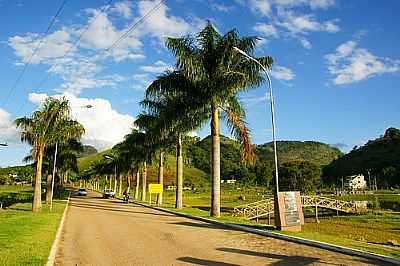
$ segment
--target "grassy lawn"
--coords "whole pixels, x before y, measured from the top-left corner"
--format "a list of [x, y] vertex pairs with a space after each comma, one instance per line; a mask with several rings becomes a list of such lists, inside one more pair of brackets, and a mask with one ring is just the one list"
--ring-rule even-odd
[[35, 214], [31, 212], [31, 203], [18, 203], [5, 210], [0, 210], [0, 265], [45, 265], [63, 212], [65, 207], [65, 201], [55, 201], [53, 207], [53, 212], [50, 213], [47, 209], [43, 209], [41, 213]]
[[13, 204], [5, 209], [0, 209], [0, 265], [45, 265], [59, 224], [65, 207], [66, 201], [58, 200], [54, 200], [53, 209], [51, 213], [44, 205], [41, 213], [31, 213], [31, 202], [26, 202], [27, 197], [32, 198], [32, 188], [28, 186], [0, 186], [0, 196], [3, 200], [11, 198], [18, 203]]

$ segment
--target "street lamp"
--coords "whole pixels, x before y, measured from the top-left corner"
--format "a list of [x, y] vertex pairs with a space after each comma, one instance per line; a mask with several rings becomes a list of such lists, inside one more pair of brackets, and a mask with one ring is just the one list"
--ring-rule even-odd
[[249, 55], [245, 52], [237, 47], [233, 47], [233, 49], [242, 55], [246, 58], [254, 62], [260, 66], [266, 75], [268, 80], [269, 87], [270, 103], [271, 112], [272, 120], [272, 132], [274, 151], [275, 174], [276, 188], [276, 192], [278, 196], [279, 190], [279, 182], [278, 184], [279, 177], [278, 172], [277, 151], [276, 137], [275, 126], [275, 119], [274, 106], [273, 93], [271, 79], [269, 75], [268, 70], [256, 59]]
[[[52, 211], [52, 204], [54, 185], [55, 178], [56, 166], [57, 159], [58, 147], [58, 140], [55, 145], [55, 149], [54, 158], [53, 167], [52, 180], [51, 189], [50, 206], [50, 211]], [[82, 105], [84, 106], [79, 106], [80, 108], [84, 108], [88, 109], [92, 108], [92, 105]]]
[[[112, 161], [113, 163], [114, 161], [114, 168], [115, 182], [117, 178], [117, 173], [116, 166], [117, 166], [115, 161], [115, 157], [108, 155], [104, 155], [104, 159], [105, 158]], [[110, 180], [110, 190], [111, 188], [111, 178]]]

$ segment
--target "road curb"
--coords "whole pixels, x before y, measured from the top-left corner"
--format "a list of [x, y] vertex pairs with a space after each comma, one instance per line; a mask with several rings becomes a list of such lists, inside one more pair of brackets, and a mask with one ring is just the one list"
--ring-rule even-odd
[[46, 265], [49, 266], [53, 266], [54, 264], [57, 251], [60, 240], [63, 227], [66, 215], [69, 205], [70, 197], [70, 193], [67, 200], [66, 206], [63, 213], [60, 223], [58, 227], [55, 239], [54, 239]]
[[344, 254], [354, 256], [363, 257], [361, 258], [371, 259], [395, 265], [400, 265], [400, 260], [390, 257], [373, 253], [366, 252], [361, 250], [354, 249], [341, 246], [318, 241], [301, 238], [299, 237], [291, 236], [275, 232], [270, 232], [263, 230], [251, 228], [244, 226], [235, 224], [231, 224], [218, 221], [202, 217], [199, 217], [170, 210], [163, 208], [150, 205], [139, 202], [131, 201], [135, 204], [145, 207], [165, 212], [179, 216], [191, 219], [209, 223], [232, 229], [238, 230], [259, 235], [266, 236], [295, 243], [302, 244], [313, 247], [319, 248]]

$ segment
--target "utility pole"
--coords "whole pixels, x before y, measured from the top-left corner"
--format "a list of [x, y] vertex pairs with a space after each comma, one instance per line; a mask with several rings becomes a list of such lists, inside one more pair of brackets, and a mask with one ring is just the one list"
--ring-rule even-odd
[[370, 175], [370, 169], [367, 169], [368, 177], [368, 182], [369, 190], [371, 190], [371, 186]]

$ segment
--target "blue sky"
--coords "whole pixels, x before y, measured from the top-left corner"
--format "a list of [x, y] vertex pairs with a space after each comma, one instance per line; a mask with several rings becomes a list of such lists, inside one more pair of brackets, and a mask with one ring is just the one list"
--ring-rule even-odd
[[[395, 0], [380, 1], [302, 0], [237, 0], [227, 1], [207, 0], [201, 1], [167, 0], [125, 38], [110, 50], [114, 42], [136, 21], [157, 5], [158, 1], [110, 1], [71, 1], [67, 1], [48, 34], [43, 34], [63, 1], [22, 1], [0, 0], [0, 74], [0, 142], [6, 141], [10, 145], [5, 148], [0, 147], [0, 166], [19, 164], [30, 148], [19, 142], [18, 133], [12, 122], [16, 117], [30, 114], [47, 96], [64, 95], [71, 101], [73, 117], [85, 125], [86, 133], [82, 141], [103, 150], [119, 142], [130, 129], [140, 109], [138, 102], [142, 99], [145, 88], [158, 74], [173, 67], [174, 59], [164, 45], [165, 36], [180, 36], [197, 33], [209, 19], [221, 34], [236, 27], [241, 35], [253, 35], [261, 37], [255, 55], [271, 55], [276, 62], [271, 73], [275, 97], [278, 140], [315, 140], [338, 146], [346, 151], [382, 134], [388, 126], [400, 127], [400, 52], [398, 45], [400, 37], [399, 18], [400, 2]], [[239, 95], [247, 110], [248, 123], [255, 143], [263, 143], [271, 140], [269, 105], [265, 85]], [[194, 133], [202, 137], [210, 133], [207, 125]], [[30, 64], [13, 90], [14, 84], [26, 63]], [[90, 110], [82, 107], [88, 104], [94, 105]], [[229, 134], [224, 127], [223, 134]]]

